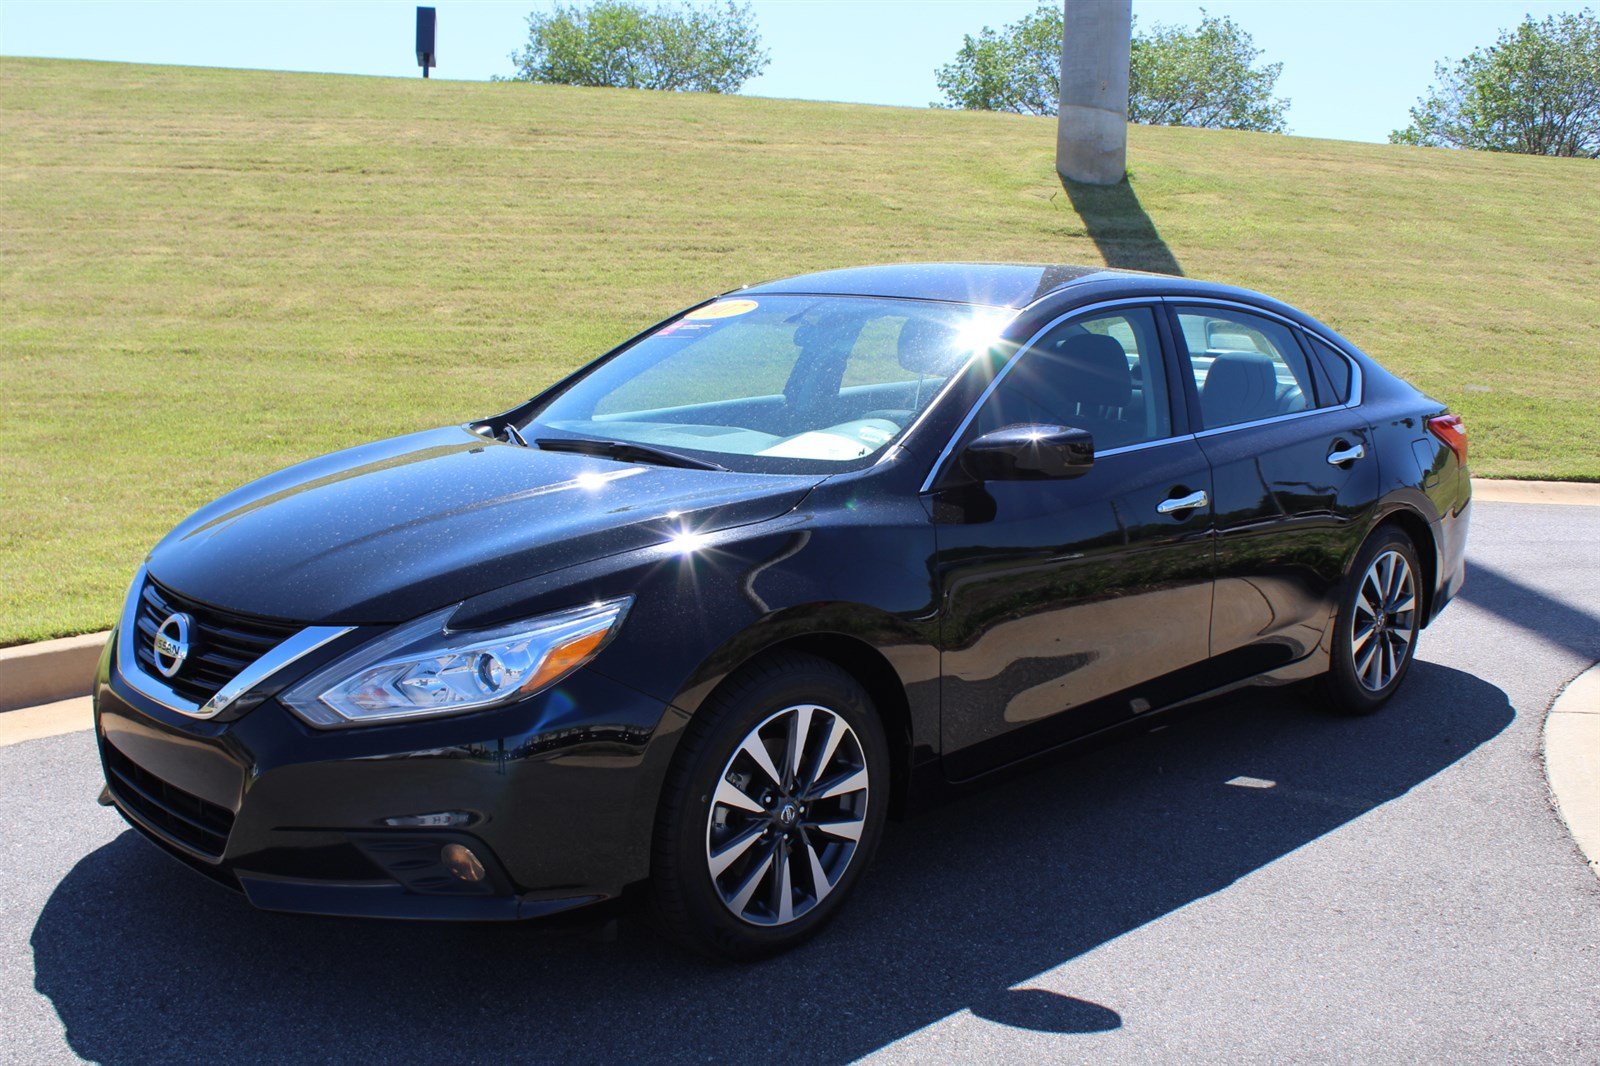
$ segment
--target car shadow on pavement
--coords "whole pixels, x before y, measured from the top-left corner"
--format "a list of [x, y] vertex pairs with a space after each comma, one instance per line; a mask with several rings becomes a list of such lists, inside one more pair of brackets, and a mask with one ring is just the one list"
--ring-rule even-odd
[[1160, 730], [1041, 768], [892, 827], [870, 877], [837, 922], [816, 941], [788, 955], [753, 966], [718, 965], [685, 955], [634, 921], [609, 943], [524, 925], [407, 924], [307, 918], [264, 913], [177, 865], [129, 831], [82, 859], [56, 887], [31, 933], [37, 989], [53, 1003], [74, 1052], [105, 1064], [221, 1057], [236, 1060], [636, 1060], [768, 1058], [802, 1046], [811, 1061], [849, 1061], [961, 1010], [999, 1024], [1054, 1033], [1100, 1032], [1122, 1025], [1117, 1006], [1025, 986], [1038, 975], [1232, 883], [1412, 789], [1497, 735], [1514, 717], [1504, 692], [1467, 673], [1419, 660], [1404, 694], [1378, 716], [1349, 720], [1319, 712], [1288, 690], [1258, 690], [1201, 704]]

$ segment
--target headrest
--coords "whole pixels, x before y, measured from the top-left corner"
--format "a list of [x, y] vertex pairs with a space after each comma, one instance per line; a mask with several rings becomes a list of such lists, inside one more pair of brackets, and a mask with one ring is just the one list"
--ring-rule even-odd
[[1213, 350], [1228, 350], [1248, 352], [1260, 352], [1260, 347], [1254, 338], [1247, 333], [1218, 331], [1211, 333], [1208, 337], [1208, 347]]
[[1130, 404], [1132, 397], [1132, 376], [1125, 350], [1120, 342], [1109, 336], [1091, 333], [1070, 336], [1050, 353], [1052, 366], [1049, 373], [1058, 376], [1060, 393], [1078, 403], [1094, 406], [1124, 407]]
[[860, 316], [834, 313], [800, 323], [793, 332], [793, 343], [802, 350], [813, 347], [850, 348], [862, 327]]
[[1277, 413], [1277, 378], [1275, 362], [1271, 357], [1257, 353], [1241, 352], [1227, 352], [1216, 357], [1207, 373], [1201, 396], [1203, 412], [1208, 425], [1214, 427], [1270, 417]]
[[900, 328], [897, 344], [897, 358], [901, 367], [918, 374], [943, 377], [948, 375], [955, 369], [964, 353], [957, 351], [959, 332], [957, 328], [942, 321], [924, 318], [906, 318]]

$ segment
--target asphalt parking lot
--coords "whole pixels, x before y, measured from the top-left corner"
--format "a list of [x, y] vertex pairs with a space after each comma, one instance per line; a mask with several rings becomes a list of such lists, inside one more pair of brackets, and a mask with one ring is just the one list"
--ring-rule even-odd
[[857, 1058], [1118, 1061], [1600, 1061], [1600, 889], [1550, 804], [1540, 759], [1542, 716], [1560, 687], [1600, 657], [1600, 508], [1478, 504], [1465, 594], [1426, 635], [1405, 692], [1380, 716], [1355, 721], [1326, 717], [1287, 692], [1264, 690], [1211, 702], [1156, 732], [1036, 771], [892, 828], [861, 895], [822, 939], [791, 955], [751, 967], [718, 966], [684, 956], [632, 921], [610, 942], [528, 926], [454, 926], [325, 920], [264, 914], [164, 857], [93, 800], [100, 783], [90, 734], [82, 732], [0, 748], [0, 1019], [0, 1057], [4, 1062], [230, 1060], [849, 1060]]

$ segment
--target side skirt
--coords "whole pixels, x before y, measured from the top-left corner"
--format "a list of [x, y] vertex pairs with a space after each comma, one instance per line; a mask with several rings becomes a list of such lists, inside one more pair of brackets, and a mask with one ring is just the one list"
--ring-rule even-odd
[[1207, 690], [1062, 743], [1042, 749], [1014, 761], [965, 779], [951, 780], [945, 775], [940, 761], [930, 761], [915, 769], [908, 790], [906, 812], [908, 816], [931, 810], [949, 799], [972, 792], [1033, 769], [1044, 763], [1094, 750], [1150, 729], [1172, 713], [1246, 688], [1290, 686], [1325, 673], [1331, 661], [1331, 624], [1316, 649], [1300, 659], [1265, 672]]

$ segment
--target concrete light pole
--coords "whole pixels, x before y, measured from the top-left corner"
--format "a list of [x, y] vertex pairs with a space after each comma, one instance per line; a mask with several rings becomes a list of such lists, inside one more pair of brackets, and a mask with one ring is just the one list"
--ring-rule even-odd
[[1132, 19], [1131, 0], [1064, 0], [1064, 31], [1062, 51], [1058, 127], [1057, 170], [1064, 179], [1109, 186], [1123, 181], [1126, 171], [1127, 120]]

